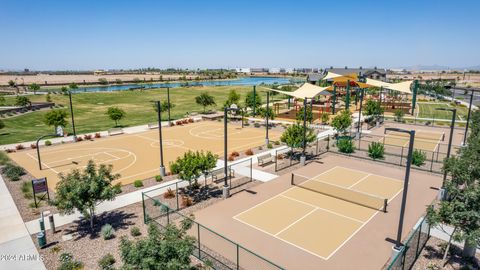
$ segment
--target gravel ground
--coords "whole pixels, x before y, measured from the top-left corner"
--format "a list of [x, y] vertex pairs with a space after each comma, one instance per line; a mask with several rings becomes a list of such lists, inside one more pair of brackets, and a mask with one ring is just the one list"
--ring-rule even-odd
[[458, 246], [452, 245], [450, 249], [450, 254], [448, 255], [446, 264], [442, 267], [442, 262], [443, 252], [446, 246], [447, 242], [436, 238], [435, 237], [431, 237], [420, 255], [417, 260], [412, 269], [418, 270], [422, 270], [426, 269], [431, 270], [440, 270], [473, 269], [480, 269], [480, 255], [478, 252], [475, 259], [468, 261], [461, 257], [462, 248]]

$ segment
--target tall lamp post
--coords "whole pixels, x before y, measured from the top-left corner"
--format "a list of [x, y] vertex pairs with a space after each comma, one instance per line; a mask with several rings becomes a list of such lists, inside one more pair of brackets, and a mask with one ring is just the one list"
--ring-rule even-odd
[[163, 155], [163, 143], [162, 134], [161, 115], [161, 103], [158, 99], [158, 101], [156, 101], [157, 113], [158, 122], [159, 138], [160, 158], [160, 174], [163, 178], [166, 175], [165, 170]]
[[360, 107], [358, 117], [357, 129], [357, 133], [356, 135], [358, 140], [360, 138], [360, 134], [362, 125], [361, 117], [362, 113], [363, 102], [364, 94], [364, 90], [362, 87], [360, 90]]
[[469, 105], [469, 108], [467, 116], [467, 120], [464, 134], [463, 145], [466, 145], [467, 136], [469, 125], [471, 114], [472, 105], [474, 96], [474, 90], [472, 90], [471, 93]]
[[[448, 159], [450, 157], [452, 144], [453, 134], [455, 126], [455, 122], [456, 118], [457, 110], [456, 108], [452, 109], [446, 108], [436, 108], [436, 110], [444, 111], [448, 111], [452, 112], [452, 116], [450, 128], [450, 132], [448, 146], [446, 158]], [[447, 173], [448, 172], [444, 171], [442, 186], [440, 194], [441, 198], [443, 198], [444, 189], [445, 185], [446, 177], [447, 177]]]
[[402, 248], [402, 242], [401, 244], [402, 236], [403, 224], [407, 198], [409, 181], [411, 167], [412, 155], [413, 151], [415, 134], [415, 130], [408, 130], [397, 128], [385, 128], [385, 132], [389, 131], [396, 132], [406, 133], [410, 135], [409, 147], [408, 152], [405, 174], [403, 190], [399, 221], [396, 242], [394, 248], [395, 253], [401, 252]]
[[171, 88], [167, 87], [167, 95], [168, 111], [168, 126], [172, 125], [171, 124], [171, 114], [170, 109], [171, 111], [170, 95], [170, 89]]
[[[57, 134], [50, 134], [44, 135], [38, 138], [36, 142], [37, 159], [38, 161], [39, 168], [40, 172], [42, 170], [42, 166], [40, 153], [40, 149], [39, 144], [40, 140], [41, 140], [48, 137], [60, 137], [64, 135], [60, 133], [55, 133]], [[63, 134], [63, 129], [62, 132]]]
[[307, 115], [306, 111], [307, 107], [307, 99], [305, 96], [303, 104], [303, 140], [302, 147], [303, 145], [302, 156], [300, 157], [300, 161], [301, 165], [305, 165], [306, 161], [306, 154], [305, 156], [306, 148], [306, 121]]
[[268, 148], [269, 140], [269, 132], [268, 134], [269, 126], [269, 91], [267, 91], [267, 95], [266, 112], [266, 137], [265, 139], [266, 145]]
[[72, 127], [73, 131], [74, 141], [75, 143], [77, 138], [76, 134], [76, 131], [74, 119], [74, 113], [73, 109], [72, 96], [71, 91], [68, 91], [69, 95], [70, 110], [71, 114]]
[[227, 115], [229, 111], [238, 111], [239, 109], [237, 105], [233, 104], [229, 107], [225, 107], [224, 110], [224, 176], [225, 174], [224, 181], [223, 192], [223, 196], [225, 199], [229, 197], [230, 189], [229, 191], [228, 178], [228, 161], [227, 157], [228, 149], [228, 142], [227, 137], [228, 139], [227, 119]]

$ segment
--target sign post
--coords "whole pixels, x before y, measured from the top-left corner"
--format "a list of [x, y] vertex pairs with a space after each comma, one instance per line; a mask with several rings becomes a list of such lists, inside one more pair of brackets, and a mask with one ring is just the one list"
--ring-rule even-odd
[[36, 209], [38, 207], [37, 198], [37, 194], [41, 193], [38, 197], [38, 201], [43, 200], [46, 198], [48, 199], [46, 200], [50, 200], [48, 187], [47, 178], [45, 177], [43, 178], [35, 179], [31, 181], [35, 205]]

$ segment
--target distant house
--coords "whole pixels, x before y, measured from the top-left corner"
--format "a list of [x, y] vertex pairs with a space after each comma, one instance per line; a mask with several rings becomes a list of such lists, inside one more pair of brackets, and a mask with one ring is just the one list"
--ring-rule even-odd
[[94, 73], [94, 75], [98, 76], [101, 75], [105, 75], [107, 72], [104, 70], [95, 70]]
[[341, 75], [349, 75], [354, 74], [361, 75], [367, 78], [383, 81], [386, 81], [387, 72], [386, 69], [378, 69], [377, 67], [373, 68], [347, 68], [349, 67], [341, 68], [335, 68], [331, 67], [326, 69], [324, 74], [316, 73], [312, 73], [308, 74], [307, 81], [313, 84], [315, 84], [325, 76], [327, 71], [330, 72]]
[[267, 68], [250, 68], [250, 73], [268, 73], [269, 71], [269, 69]]
[[250, 68], [236, 68], [236, 70], [235, 68], [236, 72], [241, 73], [250, 73]]

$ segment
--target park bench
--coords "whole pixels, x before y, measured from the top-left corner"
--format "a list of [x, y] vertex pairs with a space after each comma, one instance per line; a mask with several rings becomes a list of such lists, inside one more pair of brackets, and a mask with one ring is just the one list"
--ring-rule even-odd
[[267, 154], [261, 155], [260, 155], [257, 157], [259, 165], [263, 166], [264, 165], [268, 163], [273, 162], [275, 161], [275, 157], [270, 153]]
[[[218, 181], [220, 176], [220, 179], [223, 179], [224, 175], [224, 168], [220, 168], [212, 171], [210, 173], [212, 180], [213, 181]], [[230, 178], [236, 177], [235, 176], [235, 172], [232, 168], [228, 168], [228, 173]]]
[[108, 135], [110, 136], [123, 134], [124, 133], [122, 128], [113, 128], [109, 130], [108, 131]]

